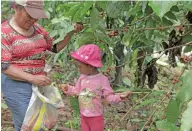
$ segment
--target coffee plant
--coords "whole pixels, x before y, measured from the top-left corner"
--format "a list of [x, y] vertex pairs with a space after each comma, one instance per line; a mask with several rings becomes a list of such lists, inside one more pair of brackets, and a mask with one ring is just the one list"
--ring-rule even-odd
[[[77, 77], [77, 72], [68, 53], [84, 44], [95, 43], [103, 50], [103, 60], [104, 66], [100, 71], [109, 76], [112, 84], [116, 91], [132, 90], [134, 92], [139, 94], [133, 94], [134, 105], [119, 122], [123, 122], [130, 110], [142, 110], [143, 107], [149, 106], [151, 111], [138, 129], [142, 131], [147, 129], [152, 131], [156, 130], [165, 131], [192, 131], [192, 112], [191, 114], [192, 106], [192, 63], [191, 65], [192, 57], [192, 1], [72, 1], [45, 1], [45, 8], [49, 17], [48, 19], [39, 20], [39, 22], [50, 34], [55, 39], [54, 44], [56, 44], [63, 39], [65, 35], [73, 29], [72, 24], [76, 22], [83, 23], [84, 27], [85, 27], [83, 31], [74, 35], [66, 48], [54, 57], [54, 65], [58, 66], [64, 69], [63, 73], [59, 72], [55, 75], [55, 79], [58, 82], [72, 82], [72, 78]], [[160, 78], [162, 74], [157, 63], [157, 61], [162, 57], [168, 57], [169, 68], [177, 68], [180, 62], [184, 65], [182, 71], [175, 77], [166, 83], [166, 90], [162, 90], [165, 88], [154, 89], [157, 83], [160, 83], [164, 80]], [[7, 1], [2, 1], [2, 20], [6, 19], [13, 11], [9, 8], [11, 3]], [[123, 74], [126, 69], [132, 75], [125, 78]], [[78, 116], [78, 105], [74, 104], [73, 106], [76, 112], [74, 117]], [[76, 99], [71, 98], [71, 103], [75, 103]], [[159, 54], [158, 57], [154, 57], [154, 54]], [[184, 53], [190, 54], [187, 57]], [[133, 121], [139, 121], [141, 120], [135, 119]], [[116, 127], [112, 130], [118, 130]], [[71, 121], [66, 124], [70, 125]], [[71, 123], [77, 123], [76, 121]]]

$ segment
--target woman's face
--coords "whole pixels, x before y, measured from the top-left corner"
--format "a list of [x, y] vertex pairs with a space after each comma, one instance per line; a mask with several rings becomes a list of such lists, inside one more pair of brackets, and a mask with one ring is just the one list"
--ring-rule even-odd
[[27, 12], [24, 7], [22, 8], [15, 8], [15, 13], [16, 11], [15, 17], [16, 15], [16, 21], [18, 25], [19, 26], [24, 29], [28, 30], [32, 27], [34, 23], [38, 21], [38, 19], [35, 19], [30, 16]]

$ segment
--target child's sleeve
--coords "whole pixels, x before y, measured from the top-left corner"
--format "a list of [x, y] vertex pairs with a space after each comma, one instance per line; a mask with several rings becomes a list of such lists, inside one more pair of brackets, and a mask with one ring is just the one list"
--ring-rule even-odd
[[103, 85], [103, 89], [102, 92], [103, 90], [103, 95], [106, 100], [110, 103], [118, 103], [122, 101], [119, 95], [115, 94], [113, 90], [110, 85], [110, 83], [107, 77], [105, 77]]
[[66, 94], [71, 95], [78, 95], [80, 90], [81, 80], [82, 76], [80, 76], [80, 77], [77, 81], [75, 85], [76, 86], [72, 86], [70, 85], [69, 84], [68, 89], [66, 93]]

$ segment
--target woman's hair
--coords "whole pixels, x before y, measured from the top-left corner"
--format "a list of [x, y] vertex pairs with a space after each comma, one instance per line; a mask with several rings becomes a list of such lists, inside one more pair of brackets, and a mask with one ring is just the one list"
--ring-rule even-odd
[[22, 6], [16, 3], [14, 3], [14, 4], [17, 9], [21, 9], [25, 7], [23, 6]]
[[20, 9], [25, 8], [23, 6], [18, 4], [13, 0], [11, 1], [10, 2], [10, 8], [14, 8], [14, 6], [18, 9]]

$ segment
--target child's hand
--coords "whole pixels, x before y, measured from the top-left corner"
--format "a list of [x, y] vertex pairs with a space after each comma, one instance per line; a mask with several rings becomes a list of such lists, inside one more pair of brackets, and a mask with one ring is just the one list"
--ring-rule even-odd
[[130, 91], [126, 91], [128, 92], [124, 92], [119, 94], [121, 99], [123, 100], [127, 97], [128, 97], [133, 93]]
[[68, 85], [66, 84], [60, 84], [59, 86], [64, 93], [66, 93], [68, 90]]

